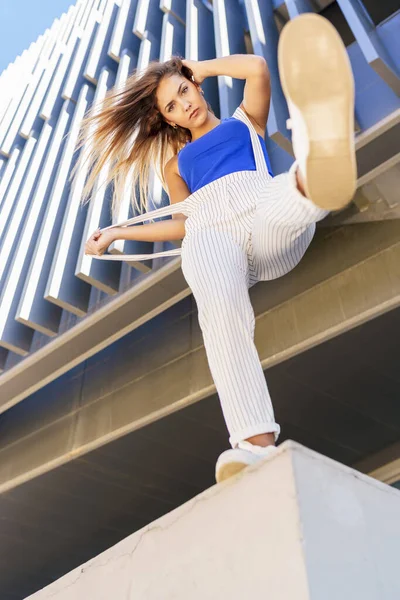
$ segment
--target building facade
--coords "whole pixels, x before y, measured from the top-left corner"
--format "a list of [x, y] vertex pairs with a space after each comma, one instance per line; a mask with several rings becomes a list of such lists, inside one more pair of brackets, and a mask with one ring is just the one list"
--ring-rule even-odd
[[[347, 47], [356, 83], [355, 107], [358, 189], [351, 207], [324, 219], [302, 264], [281, 280], [260, 283], [250, 291], [256, 317], [256, 343], [282, 428], [282, 440], [290, 438], [391, 485], [400, 480], [400, 410], [398, 400], [398, 333], [400, 329], [400, 165], [400, 3], [396, 0], [212, 0], [79, 0], [0, 75], [0, 507], [5, 517], [0, 536], [5, 558], [0, 561], [0, 596], [5, 599], [25, 597], [213, 484], [214, 462], [228, 438], [204, 351], [195, 302], [180, 270], [180, 259], [154, 259], [143, 263], [96, 261], [84, 255], [84, 243], [94, 228], [110, 225], [110, 190], [99, 185], [92, 202], [83, 209], [79, 204], [86, 173], [82, 171], [73, 186], [68, 178], [77, 158], [74, 148], [81, 120], [88, 108], [114, 86], [122, 86], [128, 75], [153, 60], [166, 61], [173, 53], [198, 61], [242, 52], [265, 56], [271, 73], [272, 94], [266, 141], [274, 173], [285, 172], [293, 161], [287, 109], [281, 89], [277, 65], [277, 45], [283, 25], [303, 12], [316, 11], [334, 23]], [[244, 81], [222, 76], [205, 80], [202, 88], [219, 118], [229, 117], [242, 99]], [[122, 255], [171, 249], [172, 243], [117, 242], [109, 250]], [[150, 203], [155, 208], [169, 203], [157, 177], [152, 178]], [[127, 202], [121, 207], [118, 222], [133, 215]]]

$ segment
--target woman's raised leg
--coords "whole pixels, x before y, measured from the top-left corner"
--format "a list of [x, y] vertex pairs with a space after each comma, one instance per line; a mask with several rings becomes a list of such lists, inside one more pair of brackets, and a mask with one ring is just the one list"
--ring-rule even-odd
[[314, 14], [305, 14], [288, 22], [281, 33], [278, 50], [280, 76], [290, 115], [288, 126], [292, 129], [292, 142], [296, 160], [289, 173], [280, 175], [267, 182], [260, 192], [254, 221], [253, 240], [254, 254], [260, 279], [271, 279], [282, 276], [296, 266], [305, 252], [315, 232], [315, 224], [332, 210], [342, 209], [351, 201], [357, 186], [357, 178], [354, 139], [354, 83], [350, 62], [344, 45], [337, 31], [325, 18]]
[[295, 162], [289, 172], [277, 176], [264, 183], [260, 188], [252, 228], [252, 241], [254, 261], [257, 279], [262, 280], [270, 280], [283, 276], [295, 267], [300, 261], [307, 249], [314, 235], [317, 222], [325, 217], [330, 212], [315, 205], [298, 190], [296, 175], [297, 165]]

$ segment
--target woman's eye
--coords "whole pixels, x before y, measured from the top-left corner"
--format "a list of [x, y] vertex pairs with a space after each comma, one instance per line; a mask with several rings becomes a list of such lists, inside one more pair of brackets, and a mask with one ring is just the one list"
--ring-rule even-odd
[[172, 110], [173, 106], [174, 105], [170, 105], [168, 109], [168, 113], [169, 112]]
[[188, 87], [187, 86], [183, 88], [182, 92], [184, 92], [188, 90]]

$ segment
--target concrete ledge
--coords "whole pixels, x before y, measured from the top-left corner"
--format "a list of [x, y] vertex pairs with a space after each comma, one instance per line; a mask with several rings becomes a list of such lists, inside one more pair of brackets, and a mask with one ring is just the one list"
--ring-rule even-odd
[[224, 598], [231, 600], [262, 596], [287, 600], [335, 600], [339, 598], [355, 600], [392, 600], [400, 597], [400, 580], [398, 576], [398, 557], [400, 553], [400, 492], [289, 440], [281, 445], [278, 453], [222, 484], [214, 486], [33, 595], [29, 600], [44, 600], [51, 597], [60, 600], [96, 599], [197, 600]]

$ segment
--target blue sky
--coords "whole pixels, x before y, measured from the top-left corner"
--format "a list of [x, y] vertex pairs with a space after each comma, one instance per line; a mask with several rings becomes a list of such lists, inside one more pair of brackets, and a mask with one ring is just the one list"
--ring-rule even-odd
[[14, 62], [15, 58], [19, 55], [48, 28], [51, 26], [55, 18], [60, 17], [63, 12], [67, 12], [69, 6], [75, 5], [76, 0], [0, 0], [0, 73], [4, 70], [10, 62]]

